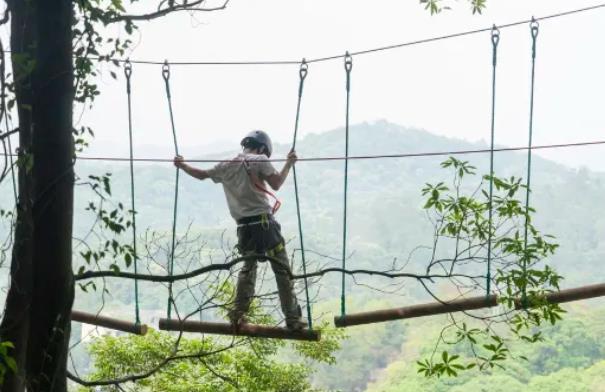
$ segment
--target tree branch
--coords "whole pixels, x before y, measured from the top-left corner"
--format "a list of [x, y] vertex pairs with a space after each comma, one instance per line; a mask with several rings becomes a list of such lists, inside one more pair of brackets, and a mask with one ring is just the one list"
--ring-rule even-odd
[[116, 16], [107, 20], [106, 23], [112, 23], [130, 21], [148, 21], [162, 17], [174, 12], [183, 11], [210, 12], [223, 10], [225, 10], [230, 0], [225, 0], [221, 6], [207, 8], [198, 6], [205, 2], [207, 0], [197, 0], [191, 3], [185, 2], [181, 4], [173, 4], [164, 9], [160, 9], [157, 11], [149, 13], [136, 15], [131, 15], [125, 14]]
[[[137, 274], [129, 272], [118, 272], [106, 270], [104, 271], [87, 271], [74, 276], [75, 281], [104, 277], [113, 277], [131, 279], [135, 279], [154, 282], [174, 282], [189, 279], [209, 272], [230, 270], [234, 266], [239, 263], [248, 260], [267, 261], [273, 263], [279, 263], [279, 260], [270, 256], [262, 255], [249, 255], [235, 258], [227, 262], [219, 264], [211, 264], [182, 274], [168, 275]], [[456, 277], [474, 279], [481, 278], [484, 276], [474, 276], [462, 274], [433, 274], [421, 275], [409, 273], [398, 273], [386, 271], [367, 270], [363, 269], [351, 270], [333, 267], [305, 274], [294, 274], [290, 273], [290, 278], [295, 280], [299, 279], [323, 276], [328, 273], [344, 273], [350, 275], [375, 275], [390, 278], [411, 278], [419, 280], [427, 280]]]
[[0, 140], [2, 140], [10, 136], [11, 135], [19, 132], [19, 128], [16, 128], [12, 130], [4, 133], [0, 134]]

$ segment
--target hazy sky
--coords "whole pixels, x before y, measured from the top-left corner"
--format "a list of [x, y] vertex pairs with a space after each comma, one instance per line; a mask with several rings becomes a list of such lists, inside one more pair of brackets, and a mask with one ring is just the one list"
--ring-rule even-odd
[[[384, 0], [377, 2], [350, 0], [232, 0], [227, 9], [217, 13], [177, 14], [141, 26], [131, 58], [178, 61], [251, 60], [299, 60], [360, 50], [526, 19], [596, 4], [596, 0], [490, 0], [484, 15], [472, 15], [466, 1], [452, 2], [454, 9], [433, 17], [415, 0]], [[489, 32], [475, 35], [355, 57], [352, 72], [351, 123], [384, 119], [406, 126], [419, 127], [438, 134], [475, 141], [490, 138], [491, 44]], [[182, 151], [188, 154], [205, 153], [204, 145], [236, 146], [242, 135], [250, 129], [261, 128], [270, 132], [277, 141], [289, 142], [292, 137], [298, 79], [298, 66], [173, 66], [171, 79], [178, 136]], [[605, 52], [603, 45], [605, 34], [605, 9], [540, 22], [536, 77], [535, 144], [605, 139], [605, 72]], [[497, 98], [496, 143], [508, 145], [527, 144], [531, 40], [528, 25], [502, 30], [499, 51]], [[160, 66], [135, 65], [133, 72], [133, 94], [136, 147], [139, 156], [151, 153], [170, 158], [173, 149]], [[301, 117], [301, 135], [330, 129], [344, 125], [345, 76], [342, 59], [309, 66]], [[101, 82], [103, 93], [92, 110], [84, 115], [82, 122], [95, 126], [98, 147], [89, 153], [124, 155], [127, 151], [126, 105], [122, 73], [116, 82], [105, 72]], [[571, 151], [558, 150], [544, 155], [571, 165], [588, 165], [594, 169], [605, 170], [604, 147], [592, 147]]]

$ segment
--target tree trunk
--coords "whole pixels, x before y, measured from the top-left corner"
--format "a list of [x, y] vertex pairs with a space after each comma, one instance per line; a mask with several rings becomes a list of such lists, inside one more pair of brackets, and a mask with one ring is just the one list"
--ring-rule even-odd
[[[16, 359], [18, 372], [14, 374], [8, 371], [1, 391], [12, 392], [21, 392], [25, 390], [25, 369], [27, 358], [30, 318], [30, 309], [33, 287], [33, 267], [32, 263], [33, 251], [33, 229], [31, 196], [32, 186], [31, 175], [26, 170], [18, 169], [18, 199], [16, 209], [16, 224], [13, 245], [11, 267], [11, 283], [6, 302], [4, 315], [0, 327], [1, 341], [11, 341], [15, 347], [9, 354]], [[31, 77], [24, 58], [34, 58], [31, 50], [34, 39], [34, 27], [32, 23], [32, 9], [22, 1], [6, 2], [11, 11], [11, 54], [15, 88], [15, 93], [19, 102], [17, 106], [19, 119], [19, 149], [20, 163], [31, 148], [32, 130], [32, 111], [25, 109], [32, 104]]]
[[[74, 286], [71, 262], [71, 250], [73, 207], [73, 150], [72, 127], [73, 89], [72, 44], [71, 25], [73, 14], [71, 0], [11, 0], [9, 4], [11, 11], [11, 35], [13, 67], [16, 80], [23, 79], [32, 83], [24, 83], [16, 91], [19, 114], [21, 153], [31, 156], [33, 164], [30, 171], [27, 165], [21, 164], [19, 168], [19, 193], [18, 225], [15, 237], [15, 249], [11, 266], [12, 282], [3, 324], [13, 333], [21, 374], [7, 379], [4, 391], [23, 391], [23, 372], [28, 391], [67, 391], [65, 374], [70, 327], [70, 316], [74, 293]], [[29, 53], [34, 62], [31, 73], [22, 65], [24, 53]], [[3, 333], [3, 338], [13, 341], [9, 333]]]

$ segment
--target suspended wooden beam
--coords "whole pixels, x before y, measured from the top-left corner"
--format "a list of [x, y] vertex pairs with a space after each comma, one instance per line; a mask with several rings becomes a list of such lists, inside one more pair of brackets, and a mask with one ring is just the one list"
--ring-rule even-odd
[[290, 330], [286, 328], [265, 325], [245, 324], [240, 325], [236, 331], [231, 323], [206, 322], [187, 320], [183, 321], [176, 319], [168, 319], [162, 318], [159, 322], [159, 330], [174, 331], [192, 332], [213, 334], [242, 336], [264, 338], [270, 338], [294, 340], [315, 341], [319, 341], [321, 337], [321, 331], [305, 329], [297, 331]]
[[135, 323], [90, 313], [83, 312], [75, 310], [72, 310], [71, 316], [71, 320], [84, 323], [119, 331], [140, 335], [146, 335], [148, 328], [148, 326], [144, 324]]
[[[415, 318], [435, 315], [493, 307], [498, 305], [498, 298], [495, 294], [488, 296], [481, 296], [459, 299], [444, 303], [436, 302], [420, 304], [411, 306], [391, 309], [387, 309], [351, 314], [335, 317], [334, 322], [337, 327], [344, 327], [382, 322], [403, 319]], [[605, 284], [597, 284], [593, 285], [585, 286], [563, 290], [545, 295], [549, 303], [562, 303], [587, 299], [605, 296]], [[522, 308], [521, 301], [517, 299], [516, 304], [516, 308]]]

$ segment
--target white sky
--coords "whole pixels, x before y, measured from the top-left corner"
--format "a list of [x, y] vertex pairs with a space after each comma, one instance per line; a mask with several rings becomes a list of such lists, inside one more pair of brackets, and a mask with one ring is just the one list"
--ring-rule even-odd
[[[132, 59], [184, 61], [301, 59], [318, 57], [365, 49], [510, 22], [596, 4], [596, 0], [489, 0], [485, 15], [472, 15], [466, 1], [453, 2], [454, 9], [433, 17], [415, 0], [383, 0], [379, 2], [352, 0], [232, 0], [227, 10], [214, 13], [180, 14], [142, 25]], [[488, 140], [490, 131], [491, 45], [489, 33], [475, 35], [355, 57], [352, 72], [351, 123], [383, 119], [406, 126], [416, 126], [438, 134], [471, 140]], [[298, 79], [298, 66], [173, 66], [171, 79], [177, 130], [181, 151], [191, 156], [207, 153], [209, 144], [221, 150], [229, 145], [236, 146], [243, 134], [254, 128], [266, 129], [279, 142], [290, 142], [293, 130]], [[538, 46], [536, 75], [535, 144], [556, 143], [605, 139], [605, 72], [605, 22], [605, 9], [541, 22]], [[530, 61], [530, 33], [527, 25], [502, 30], [499, 50], [496, 144], [521, 145], [527, 144]], [[160, 66], [135, 65], [133, 71], [133, 89], [136, 156], [172, 156], [172, 140]], [[310, 65], [301, 115], [301, 135], [327, 130], [344, 125], [345, 77], [342, 60]], [[126, 102], [122, 74], [115, 82], [106, 71], [100, 84], [103, 94], [81, 122], [92, 125], [96, 132], [96, 147], [89, 152], [124, 156], [127, 152]], [[574, 166], [587, 165], [598, 170], [605, 170], [604, 147], [591, 147], [568, 151], [557, 150], [543, 155]]]

